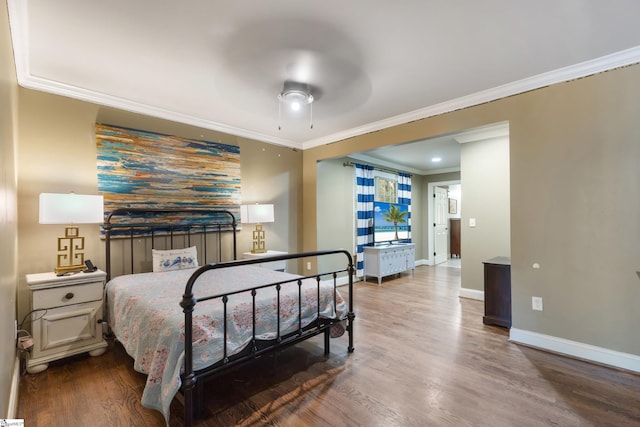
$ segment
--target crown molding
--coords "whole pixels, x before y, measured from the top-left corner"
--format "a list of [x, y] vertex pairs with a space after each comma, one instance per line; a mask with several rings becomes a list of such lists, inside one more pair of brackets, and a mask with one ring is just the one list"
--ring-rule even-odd
[[461, 167], [456, 167], [424, 170], [413, 168], [408, 166], [397, 164], [396, 163], [372, 157], [362, 153], [355, 153], [345, 156], [354, 160], [361, 161], [371, 165], [398, 171], [406, 172], [421, 176], [430, 175], [453, 172], [459, 172]]
[[7, 3], [9, 18], [9, 23], [14, 55], [14, 59], [18, 83], [20, 84], [21, 80], [30, 75], [28, 60], [28, 38], [27, 5], [27, 1], [12, 0], [8, 0]]
[[551, 85], [638, 63], [640, 63], [640, 45], [632, 48], [566, 67], [486, 90], [400, 115], [392, 117], [324, 137], [311, 140], [303, 143], [303, 149], [307, 149], [346, 139], [414, 121], [493, 101]]
[[17, 82], [20, 86], [29, 89], [41, 91], [123, 110], [181, 123], [245, 138], [256, 140], [297, 149], [302, 149], [302, 144], [292, 141], [219, 123], [194, 116], [180, 113], [91, 90], [31, 75], [28, 58], [28, 37], [27, 2], [20, 0], [8, 0], [9, 19], [16, 67]]
[[367, 124], [301, 143], [207, 120], [191, 115], [178, 113], [164, 109], [46, 79], [31, 75], [28, 60], [28, 37], [27, 2], [22, 0], [9, 0], [7, 2], [18, 84], [25, 88], [38, 90], [124, 110], [178, 122], [224, 133], [274, 144], [303, 150], [343, 140], [364, 134], [453, 111], [466, 108], [554, 84], [633, 64], [640, 63], [640, 46], [632, 48], [528, 78], [420, 109]]
[[505, 121], [498, 123], [492, 124], [456, 134], [453, 139], [460, 144], [471, 142], [483, 141], [492, 139], [503, 138], [509, 138], [509, 123]]
[[22, 80], [18, 79], [21, 86], [30, 89], [38, 90], [101, 105], [172, 121], [232, 135], [296, 149], [302, 149], [302, 144], [287, 140], [222, 124], [190, 115], [164, 109], [93, 91], [42, 78], [31, 76]]
[[382, 160], [372, 157], [362, 153], [354, 153], [347, 156], [347, 157], [357, 161], [366, 162], [364, 163], [368, 164], [397, 171], [410, 172], [408, 173], [423, 175], [423, 171], [413, 168], [406, 166], [400, 165], [390, 161]]

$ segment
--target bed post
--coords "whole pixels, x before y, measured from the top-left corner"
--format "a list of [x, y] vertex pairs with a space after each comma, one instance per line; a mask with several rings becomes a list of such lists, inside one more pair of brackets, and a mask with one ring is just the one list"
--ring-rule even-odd
[[328, 327], [324, 332], [324, 355], [327, 356], [330, 354], [330, 330]]
[[112, 212], [107, 217], [103, 223], [103, 228], [105, 235], [105, 253], [106, 261], [105, 259], [106, 267], [106, 281], [107, 283], [111, 278], [111, 231], [112, 227], [111, 222]]
[[237, 223], [235, 217], [234, 218], [232, 214], [233, 220], [232, 224], [233, 230], [232, 236], [233, 242], [233, 259], [237, 261], [237, 235], [236, 237], [237, 231]]
[[182, 380], [184, 393], [184, 426], [190, 427], [193, 421], [194, 403], [194, 398], [193, 394], [197, 379], [193, 370], [192, 349], [192, 316], [196, 301], [193, 294], [193, 285], [198, 275], [194, 274], [188, 281], [183, 298], [180, 304], [185, 315], [184, 334], [185, 335], [184, 342], [185, 351], [184, 362], [185, 367]]
[[353, 307], [354, 305], [353, 279], [355, 272], [353, 258], [349, 252], [345, 252], [348, 258], [349, 262], [348, 266], [349, 286], [349, 310], [347, 315], [348, 323], [348, 328], [347, 326], [349, 340], [348, 351], [350, 353], [354, 351], [353, 340], [354, 326], [354, 322], [355, 316]]

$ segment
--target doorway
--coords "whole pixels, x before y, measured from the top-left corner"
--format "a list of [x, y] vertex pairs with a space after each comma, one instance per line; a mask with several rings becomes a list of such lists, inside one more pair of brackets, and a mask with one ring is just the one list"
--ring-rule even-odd
[[433, 220], [434, 236], [434, 264], [437, 265], [446, 262], [448, 258], [448, 244], [449, 238], [448, 215], [448, 192], [447, 188], [438, 186], [434, 187], [433, 202], [434, 222]]
[[[453, 181], [433, 182], [428, 184], [427, 193], [428, 200], [432, 201], [428, 205], [427, 217], [431, 230], [428, 234], [428, 254], [427, 265], [445, 265], [451, 262], [451, 266], [460, 268], [462, 260], [458, 257], [452, 260], [450, 256], [450, 217], [460, 217], [461, 197], [461, 193], [460, 180]], [[456, 187], [455, 204], [456, 208], [455, 213], [450, 210], [450, 188]]]

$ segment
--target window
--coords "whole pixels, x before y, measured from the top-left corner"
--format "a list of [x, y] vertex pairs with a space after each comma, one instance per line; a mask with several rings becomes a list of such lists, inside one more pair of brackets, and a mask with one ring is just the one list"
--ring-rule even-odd
[[397, 203], [398, 199], [397, 193], [398, 185], [397, 178], [376, 173], [375, 180], [375, 200], [380, 202]]

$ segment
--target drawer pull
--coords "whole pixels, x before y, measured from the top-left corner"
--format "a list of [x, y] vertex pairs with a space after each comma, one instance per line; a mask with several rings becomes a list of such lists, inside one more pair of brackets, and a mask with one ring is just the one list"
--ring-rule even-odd
[[70, 292], [65, 295], [65, 299], [69, 300], [73, 298], [74, 296], [74, 294]]

